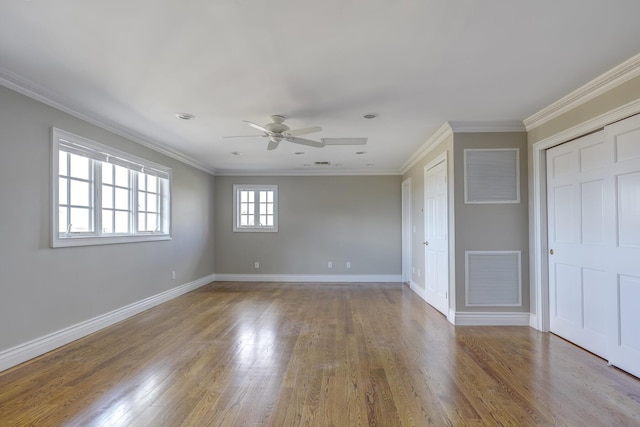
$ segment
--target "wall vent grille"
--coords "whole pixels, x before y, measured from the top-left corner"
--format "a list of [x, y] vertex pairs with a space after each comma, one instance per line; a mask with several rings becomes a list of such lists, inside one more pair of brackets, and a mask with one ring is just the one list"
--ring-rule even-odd
[[516, 147], [512, 149], [464, 149], [464, 183], [465, 203], [472, 204], [514, 203], [520, 203], [519, 178], [519, 151]]
[[466, 251], [465, 256], [465, 267], [466, 271], [465, 284], [466, 306], [522, 306], [521, 279], [521, 251]]

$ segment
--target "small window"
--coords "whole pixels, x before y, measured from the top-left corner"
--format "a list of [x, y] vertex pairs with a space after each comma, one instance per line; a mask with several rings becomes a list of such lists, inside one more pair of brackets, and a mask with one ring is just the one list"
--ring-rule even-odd
[[234, 232], [278, 232], [277, 205], [277, 185], [233, 185], [234, 197]]
[[165, 167], [58, 129], [52, 128], [52, 178], [53, 182], [52, 247], [75, 246], [155, 240], [166, 240], [170, 238], [170, 189], [171, 169]]

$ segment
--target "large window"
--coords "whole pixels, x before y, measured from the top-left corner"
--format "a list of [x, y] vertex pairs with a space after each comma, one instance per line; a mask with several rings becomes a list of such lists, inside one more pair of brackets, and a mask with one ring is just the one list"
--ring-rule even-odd
[[234, 231], [239, 232], [278, 232], [277, 201], [277, 185], [233, 185], [234, 197]]
[[52, 242], [53, 247], [103, 244], [155, 240], [166, 240], [170, 238], [170, 191], [171, 169], [55, 128], [52, 128], [52, 175], [53, 180]]

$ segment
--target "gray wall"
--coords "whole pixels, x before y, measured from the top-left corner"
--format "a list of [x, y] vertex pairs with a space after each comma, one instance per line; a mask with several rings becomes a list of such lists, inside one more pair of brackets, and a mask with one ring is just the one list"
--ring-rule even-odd
[[[253, 177], [227, 177], [217, 176], [216, 181], [216, 274], [401, 274], [401, 176], [341, 176]], [[279, 231], [275, 233], [236, 233], [232, 232], [233, 218], [233, 184], [277, 184], [279, 192]], [[327, 261], [333, 261], [333, 269], [327, 269]], [[253, 264], [260, 261], [260, 269], [256, 270]], [[344, 267], [347, 261], [351, 262], [351, 270]]]
[[[456, 311], [461, 312], [467, 311], [476, 312], [486, 311], [515, 312], [529, 312], [529, 270], [528, 223], [527, 146], [527, 134], [523, 133], [454, 133], [455, 191], [455, 229], [456, 285]], [[466, 307], [465, 302], [465, 251], [521, 251], [522, 307]], [[463, 150], [471, 148], [519, 148], [520, 172], [520, 204], [464, 204], [464, 165]]]
[[[214, 176], [151, 150], [0, 86], [0, 286], [0, 351], [89, 319], [175, 287], [214, 273]], [[53, 125], [57, 127], [173, 168], [172, 206], [173, 240], [168, 241], [51, 249], [49, 245], [50, 227], [50, 129]], [[176, 280], [171, 280], [171, 269], [176, 271]]]
[[[401, 177], [403, 181], [411, 177], [412, 184], [412, 226], [416, 229], [412, 234], [412, 283], [425, 289], [424, 270], [425, 263], [424, 238], [424, 167], [444, 152], [448, 151], [448, 175], [454, 179], [449, 181], [449, 204], [454, 213], [454, 222], [449, 224], [450, 234], [454, 236], [455, 254], [450, 260], [450, 273], [455, 281], [455, 288], [452, 296], [455, 300], [455, 312], [527, 312], [529, 308], [528, 223], [527, 148], [527, 137], [524, 133], [456, 133], [449, 136], [432, 149], [428, 154]], [[522, 307], [465, 307], [465, 251], [471, 250], [522, 250]], [[463, 152], [464, 148], [520, 148], [520, 204], [498, 204], [492, 205], [464, 204], [464, 167]]]

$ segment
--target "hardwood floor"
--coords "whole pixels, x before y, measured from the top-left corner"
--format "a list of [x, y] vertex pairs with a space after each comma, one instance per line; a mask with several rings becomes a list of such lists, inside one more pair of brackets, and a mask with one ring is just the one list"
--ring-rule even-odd
[[524, 327], [455, 327], [401, 284], [257, 284], [213, 283], [29, 362], [0, 374], [0, 426], [181, 426], [502, 426], [558, 425], [563, 426], [640, 426], [640, 380], [613, 368], [600, 359], [555, 336]]

